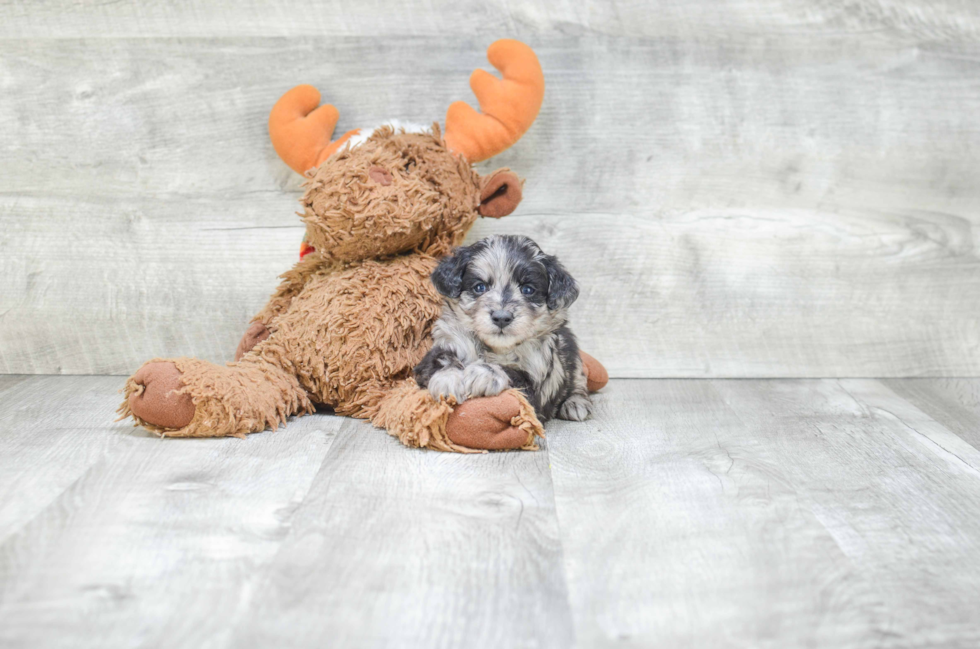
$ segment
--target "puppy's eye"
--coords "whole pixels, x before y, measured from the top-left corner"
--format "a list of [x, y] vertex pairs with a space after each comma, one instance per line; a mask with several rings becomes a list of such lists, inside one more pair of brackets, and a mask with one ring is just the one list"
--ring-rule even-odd
[[526, 296], [532, 295], [537, 291], [534, 287], [530, 285], [522, 285], [521, 288], [521, 293]]
[[479, 282], [473, 286], [473, 292], [477, 294], [482, 294], [487, 291], [487, 287], [485, 283]]

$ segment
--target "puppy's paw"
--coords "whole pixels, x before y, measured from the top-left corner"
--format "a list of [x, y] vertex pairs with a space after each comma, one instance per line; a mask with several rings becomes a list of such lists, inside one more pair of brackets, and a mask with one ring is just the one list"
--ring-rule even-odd
[[592, 414], [593, 406], [591, 400], [587, 395], [581, 394], [573, 394], [559, 407], [558, 416], [560, 419], [574, 421], [583, 421], [589, 418]]
[[469, 398], [498, 395], [510, 386], [510, 382], [506, 373], [498, 366], [485, 363], [475, 363], [465, 367], [463, 371], [463, 380], [466, 392]]
[[465, 381], [463, 371], [457, 368], [447, 368], [434, 373], [431, 377], [428, 382], [427, 388], [431, 395], [437, 398], [446, 397], [453, 397], [457, 404], [465, 401], [467, 397], [467, 390]]

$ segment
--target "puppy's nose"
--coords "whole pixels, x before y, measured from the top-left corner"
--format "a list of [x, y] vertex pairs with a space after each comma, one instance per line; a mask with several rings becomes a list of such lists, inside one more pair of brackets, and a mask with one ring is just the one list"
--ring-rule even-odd
[[514, 317], [511, 312], [504, 310], [496, 310], [491, 313], [491, 318], [493, 323], [500, 328], [503, 329], [513, 321]]

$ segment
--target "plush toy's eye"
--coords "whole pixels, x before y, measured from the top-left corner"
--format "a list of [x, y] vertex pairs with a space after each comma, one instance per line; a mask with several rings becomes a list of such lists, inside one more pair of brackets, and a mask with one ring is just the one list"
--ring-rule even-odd
[[479, 282], [473, 286], [473, 292], [477, 294], [481, 294], [487, 292], [487, 287], [485, 283]]
[[521, 288], [521, 293], [526, 296], [532, 295], [537, 291], [534, 287], [530, 285], [523, 285]]

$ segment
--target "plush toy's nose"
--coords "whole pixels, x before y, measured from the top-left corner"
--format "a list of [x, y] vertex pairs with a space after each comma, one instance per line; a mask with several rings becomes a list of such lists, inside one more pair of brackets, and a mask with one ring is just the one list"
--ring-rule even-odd
[[491, 321], [497, 326], [502, 329], [509, 325], [513, 321], [514, 317], [511, 312], [503, 310], [498, 310], [491, 313]]
[[380, 167], [374, 166], [369, 171], [369, 177], [374, 181], [384, 186], [390, 185], [392, 181], [392, 176], [388, 171]]

